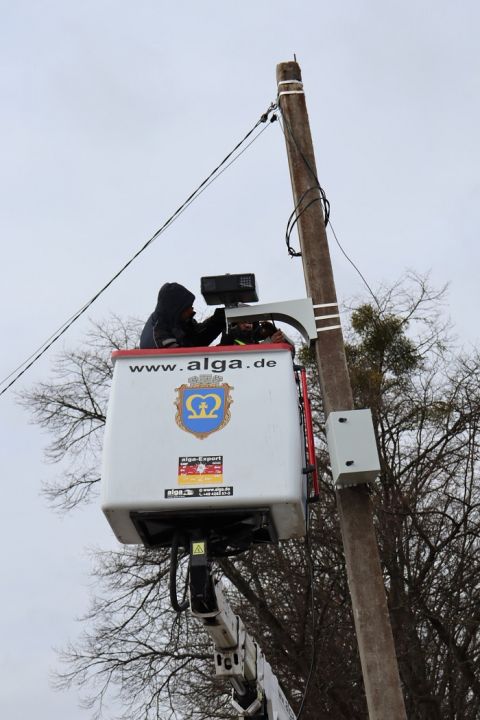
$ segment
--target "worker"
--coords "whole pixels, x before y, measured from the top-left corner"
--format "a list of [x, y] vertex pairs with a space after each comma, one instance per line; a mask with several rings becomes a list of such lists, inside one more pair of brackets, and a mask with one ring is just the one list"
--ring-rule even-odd
[[198, 346], [208, 346], [225, 328], [225, 314], [223, 308], [217, 308], [211, 317], [200, 323], [194, 319], [195, 313], [193, 306], [195, 295], [179, 283], [166, 283], [160, 289], [155, 310], [148, 319], [141, 334], [140, 345], [142, 349], [187, 347]]
[[277, 329], [271, 322], [253, 322], [250, 320], [241, 320], [235, 323], [231, 323], [228, 332], [224, 332], [219, 345], [239, 345], [265, 343], [286, 343], [294, 347], [294, 343], [284, 334], [282, 330]]

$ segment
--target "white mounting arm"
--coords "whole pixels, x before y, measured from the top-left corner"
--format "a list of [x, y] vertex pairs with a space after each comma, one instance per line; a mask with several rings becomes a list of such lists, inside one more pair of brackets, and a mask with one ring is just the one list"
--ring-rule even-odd
[[242, 320], [275, 320], [284, 322], [294, 327], [297, 331], [301, 333], [307, 345], [317, 339], [317, 330], [312, 301], [309, 297], [301, 299], [264, 304], [257, 304], [252, 306], [229, 308], [225, 308], [225, 314], [228, 322], [232, 322]]
[[279, 685], [278, 681], [260, 648], [247, 632], [239, 616], [234, 613], [225, 597], [221, 580], [212, 579], [213, 588], [216, 604], [215, 610], [204, 612], [194, 609], [195, 603], [191, 598], [192, 613], [203, 625], [213, 640], [215, 669], [216, 675], [229, 680], [233, 687], [232, 696], [232, 703], [240, 718], [248, 717], [263, 718], [267, 720], [295, 720], [296, 717]]

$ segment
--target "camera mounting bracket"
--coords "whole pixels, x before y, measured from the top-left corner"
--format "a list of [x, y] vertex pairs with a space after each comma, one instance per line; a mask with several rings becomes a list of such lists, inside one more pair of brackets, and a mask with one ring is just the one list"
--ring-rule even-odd
[[313, 306], [311, 298], [300, 299], [278, 302], [263, 304], [257, 304], [253, 306], [230, 308], [225, 308], [225, 315], [228, 323], [243, 320], [251, 320], [255, 321], [264, 320], [275, 320], [283, 322], [292, 326], [301, 334], [307, 345], [309, 345], [318, 338]]

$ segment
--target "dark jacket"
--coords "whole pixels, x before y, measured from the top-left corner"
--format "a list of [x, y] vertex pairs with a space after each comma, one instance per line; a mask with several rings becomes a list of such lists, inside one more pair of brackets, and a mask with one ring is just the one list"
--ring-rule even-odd
[[182, 312], [193, 305], [195, 297], [188, 289], [177, 283], [166, 283], [160, 289], [155, 310], [147, 321], [143, 329], [140, 340], [140, 348], [144, 349], [153, 348], [161, 348], [201, 346], [209, 345], [222, 331], [225, 326], [225, 317], [223, 309], [218, 308], [212, 316], [203, 322], [197, 323], [193, 317], [186, 320], [181, 319]]

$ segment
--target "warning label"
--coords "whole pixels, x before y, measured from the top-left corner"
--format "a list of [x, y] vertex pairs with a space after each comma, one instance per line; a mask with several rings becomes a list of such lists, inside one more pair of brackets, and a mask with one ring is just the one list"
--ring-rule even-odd
[[164, 492], [165, 499], [191, 498], [194, 497], [208, 497], [229, 496], [233, 495], [233, 486], [223, 486], [221, 487], [211, 487], [189, 488], [176, 488], [166, 489]]
[[218, 484], [223, 483], [223, 456], [183, 456], [179, 458], [178, 471], [178, 483], [181, 485], [204, 484]]
[[205, 553], [205, 542], [194, 542], [192, 545], [192, 555], [204, 555]]

